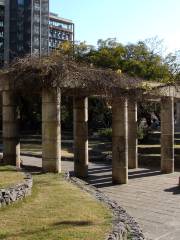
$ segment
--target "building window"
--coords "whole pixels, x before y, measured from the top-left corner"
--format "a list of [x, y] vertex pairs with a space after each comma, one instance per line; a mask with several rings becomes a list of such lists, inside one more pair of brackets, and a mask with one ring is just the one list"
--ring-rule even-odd
[[18, 0], [18, 5], [24, 5], [24, 0]]

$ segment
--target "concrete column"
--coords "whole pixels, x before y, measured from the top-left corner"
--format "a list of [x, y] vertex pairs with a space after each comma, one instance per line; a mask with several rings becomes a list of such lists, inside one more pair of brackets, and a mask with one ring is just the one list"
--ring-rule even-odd
[[19, 167], [20, 167], [20, 143], [19, 139], [18, 126], [16, 110], [16, 105], [14, 95], [12, 91], [8, 90], [4, 91], [3, 92], [3, 141], [3, 160], [4, 164], [9, 165], [13, 165]]
[[138, 154], [137, 147], [138, 143], [137, 136], [137, 102], [133, 99], [129, 99], [128, 102], [128, 166], [130, 169], [134, 169], [138, 167]]
[[176, 126], [178, 129], [179, 131], [180, 127], [180, 102], [177, 102], [176, 105]]
[[86, 97], [74, 97], [74, 167], [75, 175], [78, 177], [82, 178], [86, 178], [88, 175], [88, 98]]
[[61, 172], [61, 125], [60, 121], [61, 101], [61, 97], [60, 90], [58, 89], [43, 89], [42, 94], [42, 166], [44, 171], [49, 172], [57, 172], [57, 173]]
[[122, 98], [114, 97], [112, 107], [112, 175], [113, 183], [120, 184], [124, 184], [128, 183], [128, 138], [127, 107], [127, 100], [126, 98]]
[[174, 99], [170, 97], [163, 97], [161, 100], [161, 169], [163, 173], [173, 173], [174, 171]]

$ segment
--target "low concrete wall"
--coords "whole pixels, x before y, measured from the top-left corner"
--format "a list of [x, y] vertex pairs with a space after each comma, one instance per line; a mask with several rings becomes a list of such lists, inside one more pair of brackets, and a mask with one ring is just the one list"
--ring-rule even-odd
[[4, 206], [9, 205], [19, 200], [21, 200], [27, 196], [31, 195], [31, 191], [33, 183], [31, 175], [27, 173], [23, 173], [25, 174], [24, 182], [22, 184], [18, 184], [9, 188], [5, 189], [0, 189], [0, 208]]

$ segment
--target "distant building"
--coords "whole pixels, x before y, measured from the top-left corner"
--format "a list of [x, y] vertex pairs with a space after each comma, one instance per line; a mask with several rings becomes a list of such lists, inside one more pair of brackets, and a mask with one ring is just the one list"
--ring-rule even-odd
[[49, 17], [49, 0], [5, 0], [5, 36], [4, 55], [5, 63], [9, 63], [14, 58], [23, 56], [26, 54], [37, 54], [41, 55], [44, 54], [48, 54], [48, 35], [49, 31], [48, 27]]
[[5, 7], [4, 6], [4, 0], [0, 0], [0, 66], [1, 68], [4, 64], [4, 11]]
[[74, 23], [70, 20], [60, 18], [57, 14], [49, 13], [49, 0], [0, 0], [0, 67], [8, 65], [13, 59], [18, 57], [22, 57], [27, 54], [46, 55], [51, 51], [57, 47], [60, 43], [66, 40], [74, 42]]
[[70, 20], [59, 17], [57, 14], [51, 13], [50, 12], [49, 21], [49, 50], [51, 51], [56, 48], [57, 48], [60, 43], [64, 41], [69, 41], [74, 42], [74, 23]]

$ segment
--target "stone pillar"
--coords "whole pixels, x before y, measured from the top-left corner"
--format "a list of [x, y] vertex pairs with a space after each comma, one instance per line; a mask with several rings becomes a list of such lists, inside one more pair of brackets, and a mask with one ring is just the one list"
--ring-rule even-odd
[[133, 99], [129, 99], [128, 102], [128, 166], [130, 169], [134, 169], [138, 167], [138, 154], [137, 147], [138, 143], [137, 136], [137, 102]]
[[174, 171], [174, 99], [171, 97], [163, 97], [161, 100], [161, 169], [163, 173], [173, 173]]
[[16, 105], [14, 95], [12, 91], [8, 90], [4, 91], [3, 92], [3, 119], [3, 160], [4, 164], [17, 166], [19, 169], [20, 165], [20, 143], [19, 139], [18, 126], [16, 109]]
[[179, 131], [180, 129], [180, 102], [177, 101], [176, 106], [176, 126]]
[[88, 98], [86, 97], [74, 97], [74, 167], [75, 175], [78, 177], [82, 178], [86, 178], [88, 175]]
[[60, 121], [61, 101], [61, 97], [60, 90], [55, 88], [56, 89], [43, 89], [42, 94], [42, 167], [45, 172], [57, 172], [57, 173], [61, 172], [61, 125]]
[[127, 99], [125, 98], [121, 98], [115, 97], [113, 98], [112, 111], [112, 177], [113, 183], [120, 184], [124, 184], [128, 183], [128, 138], [127, 107]]

